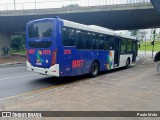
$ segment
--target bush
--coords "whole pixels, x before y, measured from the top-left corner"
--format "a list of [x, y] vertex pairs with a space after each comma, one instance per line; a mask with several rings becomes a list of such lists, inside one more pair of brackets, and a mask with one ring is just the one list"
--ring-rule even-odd
[[11, 38], [11, 46], [12, 50], [21, 51], [19, 50], [24, 50], [25, 48], [25, 35], [12, 35]]

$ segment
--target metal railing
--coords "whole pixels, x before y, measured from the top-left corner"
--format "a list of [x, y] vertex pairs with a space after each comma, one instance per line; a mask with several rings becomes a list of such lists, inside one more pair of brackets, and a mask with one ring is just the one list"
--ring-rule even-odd
[[0, 4], [0, 11], [13, 10], [19, 10], [36, 9], [41, 9], [54, 8], [71, 7], [79, 7], [94, 6], [111, 5], [118, 5], [122, 4], [123, 5], [127, 4], [132, 5], [140, 3], [138, 4], [145, 4], [143, 5], [150, 3], [150, 0], [58, 0], [46, 1], [38, 2], [35, 0], [35, 2], [30, 2], [16, 3], [12, 3]]

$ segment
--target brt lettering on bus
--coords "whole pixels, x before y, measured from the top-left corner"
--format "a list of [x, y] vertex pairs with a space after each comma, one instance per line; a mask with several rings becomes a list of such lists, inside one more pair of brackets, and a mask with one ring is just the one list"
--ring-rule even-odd
[[73, 60], [72, 63], [72, 68], [79, 68], [83, 66], [84, 60]]

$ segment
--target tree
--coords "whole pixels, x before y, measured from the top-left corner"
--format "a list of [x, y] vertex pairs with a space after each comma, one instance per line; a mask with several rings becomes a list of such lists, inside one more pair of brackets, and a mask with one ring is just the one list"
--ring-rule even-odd
[[23, 35], [12, 35], [10, 41], [11, 39], [11, 47], [12, 49], [17, 51], [24, 50], [25, 46], [25, 36]]
[[147, 32], [143, 30], [139, 31], [137, 35], [139, 36], [141, 42], [143, 42], [144, 38], [145, 39]]
[[140, 30], [128, 30], [131, 32], [131, 36], [137, 36], [139, 31]]
[[70, 5], [62, 6], [62, 8], [74, 8], [81, 7], [77, 4], [68, 4]]

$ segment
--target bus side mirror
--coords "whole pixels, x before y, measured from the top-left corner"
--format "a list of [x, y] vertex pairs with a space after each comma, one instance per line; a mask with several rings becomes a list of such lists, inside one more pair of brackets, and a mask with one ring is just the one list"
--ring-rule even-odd
[[139, 49], [141, 47], [140, 43], [139, 45]]

